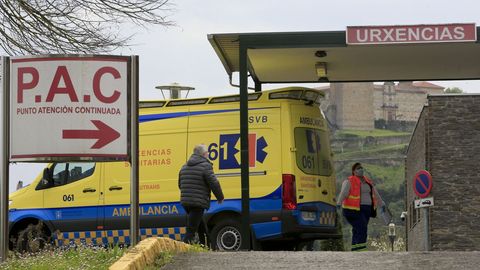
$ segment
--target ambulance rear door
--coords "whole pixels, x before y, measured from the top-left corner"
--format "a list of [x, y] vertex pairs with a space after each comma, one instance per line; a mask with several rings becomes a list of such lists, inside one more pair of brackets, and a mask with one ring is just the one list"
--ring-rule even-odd
[[294, 144], [295, 148], [294, 157], [294, 173], [296, 180], [297, 203], [300, 205], [304, 204], [319, 203], [327, 205], [333, 205], [335, 196], [334, 176], [333, 165], [331, 155], [328, 130], [324, 119], [318, 105], [296, 105], [291, 105], [291, 112]]

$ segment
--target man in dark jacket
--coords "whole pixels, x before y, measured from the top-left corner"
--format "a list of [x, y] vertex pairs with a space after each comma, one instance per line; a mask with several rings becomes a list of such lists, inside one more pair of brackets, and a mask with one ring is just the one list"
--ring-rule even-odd
[[193, 153], [185, 165], [183, 165], [179, 173], [179, 187], [181, 194], [181, 203], [187, 213], [187, 221], [186, 234], [183, 241], [187, 243], [191, 243], [199, 226], [203, 216], [204, 210], [210, 207], [211, 192], [213, 192], [218, 201], [219, 205], [224, 201], [224, 196], [220, 185], [213, 171], [212, 163], [207, 159], [208, 153], [206, 146], [202, 144], [195, 146]]

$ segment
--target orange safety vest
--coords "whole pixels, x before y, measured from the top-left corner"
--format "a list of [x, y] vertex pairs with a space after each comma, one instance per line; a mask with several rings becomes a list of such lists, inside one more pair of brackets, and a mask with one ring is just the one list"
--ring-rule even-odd
[[[348, 196], [344, 201], [342, 205], [344, 209], [348, 209], [360, 211], [361, 193], [361, 181], [359, 177], [355, 176], [349, 176], [348, 179], [350, 183], [350, 188]], [[377, 205], [377, 200], [375, 196], [375, 194], [373, 190], [373, 184], [372, 180], [371, 180], [365, 176], [364, 177], [365, 181], [369, 184], [372, 189], [371, 191], [372, 201], [374, 209], [376, 209]]]

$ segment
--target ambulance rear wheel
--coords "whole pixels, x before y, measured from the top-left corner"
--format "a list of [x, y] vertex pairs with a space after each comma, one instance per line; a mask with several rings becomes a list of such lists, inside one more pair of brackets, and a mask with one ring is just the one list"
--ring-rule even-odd
[[16, 251], [19, 252], [37, 253], [46, 247], [49, 243], [49, 238], [47, 233], [44, 229], [41, 222], [35, 225], [30, 223], [25, 229], [21, 230], [18, 234], [16, 245]]
[[231, 219], [221, 221], [213, 227], [211, 236], [211, 240], [212, 246], [214, 250], [225, 251], [237, 251], [241, 249], [244, 242], [244, 236], [241, 231], [239, 222]]

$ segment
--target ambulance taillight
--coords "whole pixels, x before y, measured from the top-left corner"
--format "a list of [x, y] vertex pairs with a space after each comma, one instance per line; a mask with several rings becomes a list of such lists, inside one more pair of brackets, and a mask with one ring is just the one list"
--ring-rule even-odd
[[290, 174], [283, 174], [282, 177], [282, 205], [283, 209], [289, 210], [293, 210], [297, 208], [296, 194], [295, 177], [294, 175]]

